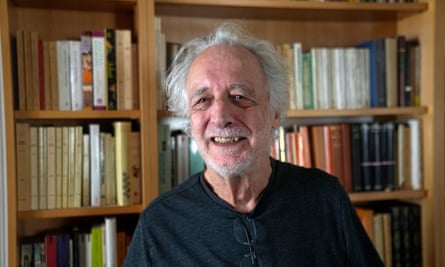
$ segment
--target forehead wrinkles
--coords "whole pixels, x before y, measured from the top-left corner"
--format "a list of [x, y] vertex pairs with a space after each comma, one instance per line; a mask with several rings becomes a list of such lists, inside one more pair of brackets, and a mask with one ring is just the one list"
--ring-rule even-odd
[[[195, 58], [190, 67], [186, 80], [186, 90], [194, 96], [205, 92], [216, 84], [227, 89], [239, 89], [250, 95], [256, 95], [252, 92], [254, 87], [259, 87], [258, 89], [265, 86], [264, 82], [265, 76], [262, 66], [256, 55], [247, 49], [240, 46], [219, 45], [208, 48]], [[266, 92], [268, 96], [267, 88], [263, 88]]]

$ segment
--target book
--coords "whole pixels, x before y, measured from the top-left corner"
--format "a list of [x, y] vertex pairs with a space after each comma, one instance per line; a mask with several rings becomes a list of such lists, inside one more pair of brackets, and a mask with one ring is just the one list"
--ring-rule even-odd
[[23, 267], [31, 267], [34, 261], [33, 260], [33, 244], [31, 243], [22, 243], [20, 247], [20, 266]]
[[49, 69], [50, 75], [51, 103], [51, 110], [58, 110], [59, 108], [59, 87], [58, 66], [58, 55], [57, 42], [55, 41], [50, 41], [49, 44]]
[[17, 67], [17, 78], [19, 106], [19, 110], [26, 110], [27, 108], [27, 103], [26, 86], [25, 61], [24, 32], [20, 30], [16, 30], [16, 39]]
[[92, 65], [92, 51], [91, 32], [87, 31], [82, 33], [80, 39], [81, 44], [80, 44], [82, 63], [82, 85], [83, 101], [84, 109], [92, 109], [92, 103], [93, 83], [92, 78], [93, 80]]
[[89, 134], [83, 134], [83, 155], [82, 160], [83, 158], [82, 171], [82, 201], [81, 205], [85, 207], [86, 206], [90, 206], [91, 204], [90, 198], [91, 194], [91, 185], [90, 181], [91, 177], [90, 168], [90, 138]]
[[57, 263], [57, 267], [69, 267], [71, 259], [70, 254], [70, 245], [71, 239], [69, 234], [59, 233], [61, 234], [57, 234], [57, 243], [56, 241], [57, 247], [57, 257], [56, 255]]
[[158, 184], [160, 194], [166, 192], [172, 188], [172, 179], [173, 181], [172, 172], [172, 150], [170, 136], [170, 128], [169, 124], [158, 123], [157, 132], [158, 130], [158, 148], [159, 182], [159, 186]]
[[369, 130], [368, 141], [369, 139], [368, 146], [369, 156], [368, 167], [370, 170], [371, 178], [370, 183], [371, 181], [371, 190], [380, 191], [384, 189], [384, 184], [383, 179], [385, 178], [382, 171], [382, 160], [381, 143], [380, 145], [381, 139], [381, 132], [382, 132], [380, 123], [375, 122], [370, 125]]
[[116, 40], [115, 44], [116, 48], [116, 63], [117, 103], [117, 110], [131, 110], [133, 107], [133, 78], [132, 78], [134, 70], [133, 69], [133, 64], [131, 36], [131, 30], [125, 29], [115, 29], [116, 36]]
[[366, 123], [362, 123], [361, 126], [361, 139], [360, 137], [361, 143], [361, 161], [360, 166], [361, 164], [362, 185], [362, 189], [365, 191], [371, 191], [373, 188], [373, 183], [372, 179], [373, 175], [372, 170], [372, 161], [370, 151], [370, 142], [369, 144], [370, 134], [369, 125]]
[[362, 158], [361, 151], [362, 147], [361, 140], [361, 127], [360, 123], [354, 123], [350, 125], [350, 139], [351, 163], [352, 185], [352, 192], [358, 192], [363, 191], [362, 174], [362, 164], [361, 166], [362, 161], [361, 156]]
[[105, 41], [106, 63], [106, 73], [107, 83], [108, 105], [108, 110], [117, 110], [117, 79], [116, 48], [116, 30], [108, 27], [105, 31]]
[[369, 56], [370, 90], [370, 107], [386, 107], [386, 79], [385, 56], [385, 38], [375, 38], [377, 39], [372, 39], [358, 45], [358, 47], [365, 48], [369, 49]]
[[51, 66], [50, 53], [50, 42], [48, 41], [42, 41], [42, 54], [43, 52], [42, 59], [38, 62], [40, 63], [40, 67], [43, 72], [42, 77], [43, 75], [43, 81], [41, 78], [41, 82], [43, 82], [42, 86], [44, 87], [44, 105], [43, 109], [46, 110], [51, 110], [52, 108], [52, 96], [51, 94], [53, 90], [51, 87], [51, 69], [50, 64]]
[[56, 174], [55, 178], [56, 188], [56, 208], [62, 208], [62, 196], [63, 188], [62, 190], [63, 174], [62, 176], [63, 168], [63, 141], [62, 143], [63, 135], [63, 130], [61, 126], [56, 126], [56, 159]]
[[131, 188], [130, 170], [131, 164], [130, 160], [131, 154], [130, 155], [131, 142], [130, 138], [131, 128], [131, 122], [127, 121], [117, 121], [113, 123], [115, 140], [116, 168], [116, 176], [117, 198], [117, 205], [123, 206], [132, 204], [131, 200], [132, 186]]
[[398, 106], [398, 101], [397, 78], [397, 39], [393, 37], [384, 38], [385, 42], [385, 56], [386, 82], [385, 87], [386, 85], [386, 106], [391, 107]]
[[100, 162], [100, 128], [99, 124], [89, 124], [90, 148], [90, 171], [91, 195], [90, 199], [91, 203], [91, 206], [96, 206], [96, 207], [101, 205], [101, 185]]
[[328, 156], [328, 160], [330, 160], [331, 169], [332, 169], [331, 174], [337, 177], [345, 189], [346, 191], [345, 182], [345, 176], [344, 165], [345, 159], [343, 158], [344, 152], [345, 147], [343, 143], [343, 129], [341, 124], [329, 124], [328, 126], [330, 133], [329, 138], [330, 136], [330, 143], [329, 141], [330, 148], [327, 148], [330, 152]]
[[385, 190], [392, 190], [396, 188], [395, 183], [395, 166], [396, 168], [395, 159], [395, 137], [394, 122], [386, 122], [382, 124], [381, 143], [382, 176], [384, 180], [383, 186]]
[[56, 149], [56, 127], [52, 126], [46, 127], [47, 149], [47, 209], [55, 209], [56, 207]]
[[103, 180], [101, 192], [102, 198], [104, 205], [116, 205], [117, 190], [117, 186], [116, 179], [117, 181], [116, 172], [117, 168], [115, 142], [115, 137], [110, 133], [103, 132], [105, 133], [101, 133], [101, 154], [103, 158], [101, 159], [102, 163], [102, 178]]
[[45, 259], [46, 263], [46, 267], [58, 267], [57, 256], [57, 235], [52, 233], [47, 233], [44, 238], [45, 246], [45, 254], [46, 258]]
[[189, 171], [190, 175], [192, 175], [199, 172], [204, 170], [205, 166], [205, 165], [204, 161], [199, 153], [196, 142], [191, 138], [189, 138]]
[[419, 190], [423, 188], [422, 170], [421, 147], [421, 136], [420, 121], [416, 119], [410, 119], [407, 121], [410, 131], [410, 159], [411, 167], [410, 169], [411, 173], [411, 188], [414, 190]]
[[302, 83], [303, 89], [303, 108], [306, 109], [314, 109], [313, 83], [312, 62], [312, 53], [308, 52], [304, 52], [302, 56], [302, 71], [303, 79]]
[[91, 231], [91, 253], [92, 267], [102, 267], [103, 265], [103, 252], [102, 246], [103, 243], [102, 238], [103, 238], [102, 233], [102, 225], [98, 224], [100, 225], [96, 225], [92, 226]]
[[38, 127], [34, 126], [29, 127], [30, 145], [30, 168], [31, 190], [31, 210], [35, 210], [39, 209], [39, 171], [38, 167], [39, 153]]
[[304, 107], [303, 85], [303, 57], [302, 44], [299, 42], [294, 42], [292, 45], [293, 56], [294, 74], [293, 76], [295, 92], [296, 105], [296, 109], [303, 109]]
[[130, 170], [130, 174], [132, 191], [132, 204], [142, 204], [142, 196], [141, 187], [142, 183], [141, 148], [141, 136], [140, 132], [136, 131], [132, 131], [130, 134], [130, 155], [131, 153], [130, 162], [131, 166]]
[[71, 110], [71, 102], [70, 79], [70, 50], [68, 41], [56, 41], [57, 49], [57, 62], [58, 92], [58, 96], [59, 110]]
[[81, 44], [80, 41], [69, 41], [69, 76], [70, 90], [71, 106], [71, 110], [83, 110], [83, 97], [82, 78], [81, 47], [80, 49]]
[[68, 152], [67, 156], [68, 168], [68, 173], [66, 187], [67, 185], [66, 207], [73, 208], [74, 206], [74, 201], [76, 186], [76, 126], [68, 126]]
[[30, 127], [28, 123], [16, 123], [16, 159], [19, 164], [17, 166], [17, 209], [20, 211], [31, 210], [31, 188], [30, 157]]
[[72, 204], [73, 207], [81, 207], [82, 201], [82, 177], [83, 171], [82, 167], [83, 161], [83, 131], [82, 126], [76, 126], [74, 129], [74, 136], [75, 142], [74, 151], [73, 156], [74, 154], [74, 186]]
[[106, 266], [117, 266], [117, 231], [116, 218], [114, 217], [106, 217], [105, 220], [105, 244]]
[[342, 147], [341, 152], [342, 150], [343, 178], [343, 185], [347, 193], [348, 192], [352, 192], [353, 190], [352, 169], [351, 164], [352, 166], [351, 147], [351, 135], [350, 124], [346, 123], [343, 123], [339, 126], [341, 126], [342, 135], [342, 139], [341, 141]]
[[93, 109], [98, 110], [105, 110], [107, 107], [107, 87], [106, 72], [105, 68], [106, 64], [105, 51], [105, 35], [104, 31], [92, 31], [92, 40], [91, 38], [92, 46], [92, 55], [93, 77]]
[[48, 165], [47, 156], [47, 131], [46, 127], [40, 126], [38, 128], [38, 185], [39, 193], [38, 191], [39, 199], [39, 203], [38, 205], [39, 209], [47, 209], [47, 185], [48, 181], [47, 172], [47, 163]]

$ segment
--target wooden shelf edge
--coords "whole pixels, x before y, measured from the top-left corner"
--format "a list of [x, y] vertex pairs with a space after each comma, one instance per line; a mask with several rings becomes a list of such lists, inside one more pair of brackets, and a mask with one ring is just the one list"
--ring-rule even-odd
[[326, 117], [345, 117], [368, 116], [387, 116], [408, 115], [412, 116], [417, 115], [421, 115], [426, 114], [428, 110], [427, 107], [396, 107], [392, 108], [376, 108], [354, 109], [330, 109], [320, 110], [322, 109], [314, 110], [289, 110], [286, 117], [293, 118], [303, 118]]
[[124, 110], [114, 111], [105, 111], [92, 110], [88, 111], [14, 111], [15, 119], [65, 119], [63, 120], [72, 119], [138, 119], [142, 116], [139, 110], [132, 110], [128, 111]]
[[[355, 109], [327, 109], [323, 110], [319, 109], [315, 110], [290, 110], [286, 113], [288, 118], [309, 118], [332, 117], [346, 117], [369, 116], [393, 116], [410, 115], [408, 116], [423, 115], [429, 111], [427, 107], [422, 106], [420, 107], [405, 107], [383, 108], [377, 108]], [[162, 110], [158, 110], [157, 115], [159, 119], [171, 117], [175, 117], [175, 115], [168, 111]]]
[[69, 208], [64, 209], [44, 210], [22, 211], [17, 213], [17, 220], [40, 219], [66, 218], [75, 217], [101, 216], [115, 215], [134, 214], [139, 214], [143, 210], [144, 206], [142, 205], [134, 205], [125, 207], [117, 206], [95, 207]]
[[421, 199], [427, 196], [427, 190], [394, 190], [396, 191], [384, 192], [368, 192], [350, 193], [348, 194], [350, 198], [353, 203], [366, 202], [370, 202], [388, 200], [416, 200]]
[[387, 3], [359, 3], [337, 2], [318, 2], [308, 1], [286, 0], [222, 0], [218, 1], [198, 0], [155, 0], [155, 5], [177, 5], [200, 6], [231, 7], [244, 7], [267, 8], [281, 8], [286, 9], [288, 8], [306, 10], [334, 10], [343, 11], [347, 10], [356, 11], [386, 11], [409, 12], [420, 12], [424, 11], [428, 8], [428, 4], [424, 2], [420, 3], [399, 3], [395, 4]]

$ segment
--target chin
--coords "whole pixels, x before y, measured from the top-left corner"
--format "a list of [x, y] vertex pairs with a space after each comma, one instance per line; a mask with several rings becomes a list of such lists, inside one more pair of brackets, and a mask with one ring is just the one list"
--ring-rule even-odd
[[216, 173], [223, 177], [241, 176], [246, 174], [250, 172], [254, 167], [254, 159], [236, 158], [232, 157], [230, 161], [225, 161], [220, 159], [218, 160], [213, 160], [206, 162], [207, 167], [211, 169]]

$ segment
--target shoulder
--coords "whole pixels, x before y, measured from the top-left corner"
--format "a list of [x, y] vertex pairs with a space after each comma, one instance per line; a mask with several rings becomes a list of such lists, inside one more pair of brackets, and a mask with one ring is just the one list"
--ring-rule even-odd
[[190, 198], [201, 198], [203, 190], [199, 180], [201, 173], [198, 173], [190, 177], [180, 184], [168, 191], [162, 194], [157, 197], [145, 208], [143, 212], [143, 216], [157, 216], [160, 212], [164, 211], [168, 211], [170, 209], [182, 209], [187, 208], [187, 206], [190, 201], [184, 201], [186, 200], [190, 200]]
[[283, 183], [289, 185], [298, 185], [298, 187], [313, 186], [320, 187], [331, 187], [336, 188], [340, 186], [341, 188], [338, 178], [324, 171], [317, 168], [306, 168], [301, 166], [297, 166], [289, 163], [285, 163], [277, 161], [273, 161], [273, 166], [275, 178], [278, 183]]

